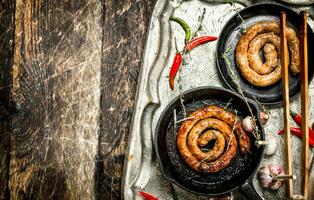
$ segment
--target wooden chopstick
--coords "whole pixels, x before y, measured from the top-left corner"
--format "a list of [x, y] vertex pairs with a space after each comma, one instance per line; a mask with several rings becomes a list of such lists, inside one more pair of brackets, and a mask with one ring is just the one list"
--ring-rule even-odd
[[300, 58], [301, 80], [301, 107], [302, 123], [301, 127], [302, 131], [302, 160], [303, 164], [302, 171], [303, 178], [302, 183], [302, 194], [305, 200], [308, 198], [309, 176], [309, 133], [308, 106], [309, 102], [308, 93], [308, 60], [307, 25], [307, 12], [301, 12], [300, 15], [301, 20], [300, 37]]
[[[291, 149], [291, 145], [289, 117], [289, 90], [288, 69], [288, 51], [287, 47], [286, 30], [286, 13], [284, 12], [280, 12], [280, 36], [281, 54], [282, 72], [283, 94], [283, 102], [284, 118], [285, 140], [286, 162], [286, 174], [288, 175], [292, 175]], [[289, 179], [285, 182], [287, 182], [287, 190], [288, 198], [291, 198], [293, 195], [293, 184], [292, 179]]]

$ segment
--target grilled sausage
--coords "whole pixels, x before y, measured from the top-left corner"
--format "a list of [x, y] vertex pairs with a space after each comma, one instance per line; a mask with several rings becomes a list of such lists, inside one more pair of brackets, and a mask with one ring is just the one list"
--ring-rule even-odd
[[[208, 106], [194, 112], [190, 115], [191, 119], [184, 121], [180, 127], [177, 136], [177, 146], [181, 156], [188, 165], [194, 170], [206, 173], [212, 173], [217, 172], [229, 165], [236, 153], [238, 143], [234, 133], [236, 133], [239, 143], [241, 153], [245, 154], [249, 152], [251, 145], [249, 137], [243, 128], [238, 118], [232, 113], [218, 106]], [[205, 145], [212, 139], [216, 139], [215, 147], [208, 152], [203, 152], [200, 147]], [[220, 141], [224, 138], [224, 142]], [[201, 133], [205, 131], [205, 133]]]
[[[273, 33], [265, 33], [257, 36], [252, 40], [249, 46], [248, 53], [248, 58], [250, 66], [253, 70], [259, 74], [268, 74], [273, 71], [273, 70], [277, 65], [281, 65], [278, 62], [278, 54], [276, 50], [280, 51], [280, 37]], [[260, 58], [259, 52], [263, 46], [263, 50], [265, 61], [263, 64]]]
[[[217, 130], [211, 130], [207, 131], [201, 136], [201, 140], [203, 140], [207, 139], [207, 143], [208, 142], [213, 139], [217, 140], [212, 150], [207, 152], [206, 153], [201, 150], [198, 145], [199, 141], [198, 140], [202, 132], [206, 129], [211, 128], [215, 128], [214, 123], [211, 121], [207, 121], [210, 119], [204, 119], [206, 120], [202, 120], [195, 125], [192, 129], [188, 138], [188, 146], [192, 154], [199, 160], [207, 161], [211, 161], [216, 159], [223, 153], [225, 145], [225, 137], [227, 140], [230, 138], [229, 133], [227, 133], [225, 129], [223, 130], [215, 131]], [[226, 127], [221, 127], [224, 128]]]
[[[222, 154], [226, 144], [224, 136], [219, 131], [215, 130], [209, 130], [207, 131], [201, 135], [199, 137], [197, 141], [197, 146], [194, 142], [194, 145], [192, 145], [192, 141], [189, 142], [189, 149], [190, 147], [192, 153], [196, 155], [200, 155], [202, 157], [198, 157], [198, 159], [203, 159], [206, 161], [211, 161], [216, 159]], [[216, 141], [211, 151], [209, 151], [206, 153], [205, 153], [198, 147], [204, 147], [212, 140], [216, 140]], [[192, 148], [196, 148], [196, 151], [192, 150]]]
[[[281, 79], [281, 64], [279, 55], [280, 49], [280, 37], [278, 36], [280, 32], [280, 27], [278, 22], [272, 21], [262, 21], [264, 22], [259, 22], [248, 28], [246, 32], [241, 36], [238, 42], [236, 49], [236, 61], [243, 77], [252, 84], [259, 87], [264, 87], [272, 85], [277, 82]], [[290, 68], [294, 76], [300, 72], [299, 62], [300, 64], [299, 55], [299, 40], [297, 36], [295, 31], [291, 28], [287, 26], [286, 29], [286, 35], [290, 52]], [[260, 50], [263, 46], [266, 63], [262, 64], [262, 62], [258, 54]], [[277, 49], [277, 55], [274, 51], [274, 47]], [[273, 46], [269, 46], [268, 43], [273, 44]]]

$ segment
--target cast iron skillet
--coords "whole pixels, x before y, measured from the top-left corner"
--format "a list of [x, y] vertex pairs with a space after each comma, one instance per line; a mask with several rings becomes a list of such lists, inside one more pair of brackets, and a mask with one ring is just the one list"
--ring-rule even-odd
[[[157, 124], [154, 144], [161, 170], [161, 174], [169, 181], [193, 193], [210, 196], [214, 196], [224, 194], [239, 189], [250, 199], [262, 199], [255, 190], [252, 183], [252, 179], [263, 157], [264, 147], [257, 148], [254, 144], [255, 140], [250, 133], [250, 138], [252, 143], [251, 154], [244, 155], [240, 154], [238, 149], [235, 157], [229, 165], [224, 169], [216, 173], [209, 174], [205, 174], [192, 170], [181, 158], [177, 149], [176, 142], [176, 134], [180, 124], [178, 124], [175, 133], [173, 128], [174, 109], [176, 110], [177, 120], [183, 119], [182, 109], [179, 97], [176, 97], [165, 109], [162, 113]], [[244, 100], [236, 93], [222, 88], [210, 87], [195, 88], [183, 93], [184, 102], [188, 114], [198, 109], [207, 105], [215, 105], [226, 106], [231, 98], [233, 100], [229, 102], [227, 109], [234, 112], [235, 108], [238, 112], [238, 116], [243, 117], [249, 115], [249, 110]], [[260, 132], [261, 139], [264, 139], [265, 134], [258, 116], [259, 110], [255, 103], [249, 100], [249, 104], [255, 116], [257, 116], [257, 122]]]
[[[297, 34], [300, 26], [300, 19], [297, 13], [284, 6], [276, 4], [258, 4], [246, 8], [240, 11], [239, 13], [245, 21], [244, 22], [235, 14], [225, 25], [220, 34], [217, 49], [217, 66], [221, 77], [227, 86], [234, 91], [237, 91], [237, 86], [232, 80], [229, 70], [221, 56], [229, 46], [230, 50], [230, 53], [228, 57], [232, 68], [240, 79], [240, 84], [246, 96], [252, 98], [253, 94], [259, 102], [266, 104], [274, 104], [282, 102], [282, 85], [281, 81], [271, 86], [262, 88], [254, 86], [243, 78], [242, 77], [236, 63], [235, 56], [235, 49], [240, 36], [242, 35], [243, 27], [249, 27], [259, 21], [263, 21], [272, 20], [279, 21], [279, 17], [280, 11], [285, 11], [287, 18], [287, 25], [295, 29]], [[293, 76], [289, 73], [289, 91], [290, 97], [296, 96], [300, 90], [300, 81], [299, 76]], [[311, 28], [308, 26], [308, 55], [309, 61], [308, 59], [309, 66], [314, 66], [314, 50], [311, 44], [314, 44], [314, 34]], [[314, 67], [309, 67], [309, 80], [313, 79], [314, 71]]]

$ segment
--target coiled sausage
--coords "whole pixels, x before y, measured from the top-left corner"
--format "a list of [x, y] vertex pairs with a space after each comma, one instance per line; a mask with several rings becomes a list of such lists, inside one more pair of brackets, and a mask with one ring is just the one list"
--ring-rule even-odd
[[[194, 170], [206, 173], [212, 173], [217, 172], [229, 165], [236, 153], [238, 143], [239, 143], [241, 154], [249, 153], [251, 145], [249, 137], [243, 128], [240, 121], [237, 116], [221, 107], [212, 105], [193, 112], [189, 117], [191, 118], [183, 122], [179, 129], [177, 136], [177, 146], [181, 156], [186, 163]], [[201, 148], [207, 144], [212, 139], [216, 140], [215, 146], [209, 152], [203, 152]]]
[[[263, 21], [255, 24], [247, 29], [247, 30], [240, 38], [237, 45], [236, 50], [236, 61], [240, 70], [242, 76], [248, 81], [252, 84], [259, 87], [264, 87], [272, 85], [279, 81], [281, 78], [280, 46], [280, 37], [278, 36], [280, 32], [280, 26], [278, 22], [272, 21]], [[287, 26], [286, 29], [286, 35], [290, 52], [290, 66], [291, 72], [295, 75], [300, 72], [299, 62], [300, 64], [299, 55], [299, 40], [294, 29]], [[265, 61], [267, 61], [263, 64], [259, 55], [259, 51], [263, 46]], [[275, 48], [277, 51], [276, 53]]]

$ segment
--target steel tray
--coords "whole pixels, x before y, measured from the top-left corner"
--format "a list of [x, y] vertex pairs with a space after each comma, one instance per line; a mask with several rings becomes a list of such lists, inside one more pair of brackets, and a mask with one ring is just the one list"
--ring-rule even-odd
[[[229, 1], [209, 0], [205, 1], [195, 0], [186, 1], [178, 0], [159, 0], [156, 4], [152, 15], [143, 58], [143, 63], [140, 74], [134, 111], [124, 166], [124, 173], [122, 187], [122, 195], [124, 199], [142, 199], [136, 194], [139, 189], [147, 191], [162, 199], [171, 199], [170, 187], [166, 180], [160, 175], [160, 171], [156, 159], [153, 148], [153, 138], [157, 121], [162, 111], [171, 100], [182, 92], [194, 87], [210, 85], [211, 86], [224, 87], [219, 77], [215, 62], [215, 56], [216, 42], [212, 42], [201, 46], [192, 51], [187, 58], [188, 65], [181, 67], [180, 74], [182, 90], [175, 86], [175, 91], [171, 91], [168, 86], [168, 76], [172, 60], [175, 53], [174, 40], [175, 35], [180, 49], [184, 46], [180, 41], [184, 41], [184, 31], [178, 26], [170, 23], [168, 19], [171, 15], [179, 16], [188, 22], [194, 31], [198, 25], [198, 16], [200, 16], [203, 8], [206, 8], [206, 13], [204, 21], [204, 26], [199, 35], [214, 35], [218, 36], [225, 23], [239, 10], [245, 7], [256, 3], [271, 2], [273, 1]], [[277, 149], [276, 154], [270, 157], [265, 157], [262, 164], [273, 162], [284, 164], [283, 138], [274, 134], [283, 127], [282, 107], [278, 106], [266, 106], [270, 113], [270, 118], [269, 122], [265, 127], [265, 131], [275, 136], [278, 140], [280, 144]], [[300, 1], [294, 0], [284, 0], [283, 3], [296, 11], [305, 10], [309, 11], [311, 15], [308, 22], [313, 30], [314, 5], [310, 5], [314, 0], [304, 0]], [[300, 177], [301, 161], [301, 143], [298, 138], [292, 137], [292, 141], [294, 174]], [[254, 177], [254, 185], [260, 195], [266, 199], [284, 199], [285, 195], [285, 188], [283, 187], [276, 192], [272, 192], [262, 189]], [[175, 186], [179, 199], [208, 199], [208, 198], [195, 195], [181, 189]], [[309, 85], [309, 96], [310, 108], [314, 108], [314, 80]], [[299, 96], [291, 101], [291, 107], [296, 110], [300, 110], [300, 100]], [[295, 180], [295, 194], [300, 193], [301, 179]], [[246, 199], [237, 192], [235, 194], [236, 199]], [[310, 119], [314, 119], [314, 114], [313, 109], [310, 109]], [[311, 180], [313, 181], [314, 173], [312, 169]], [[289, 1], [291, 4], [284, 3]], [[178, 85], [177, 81], [174, 85]]]

